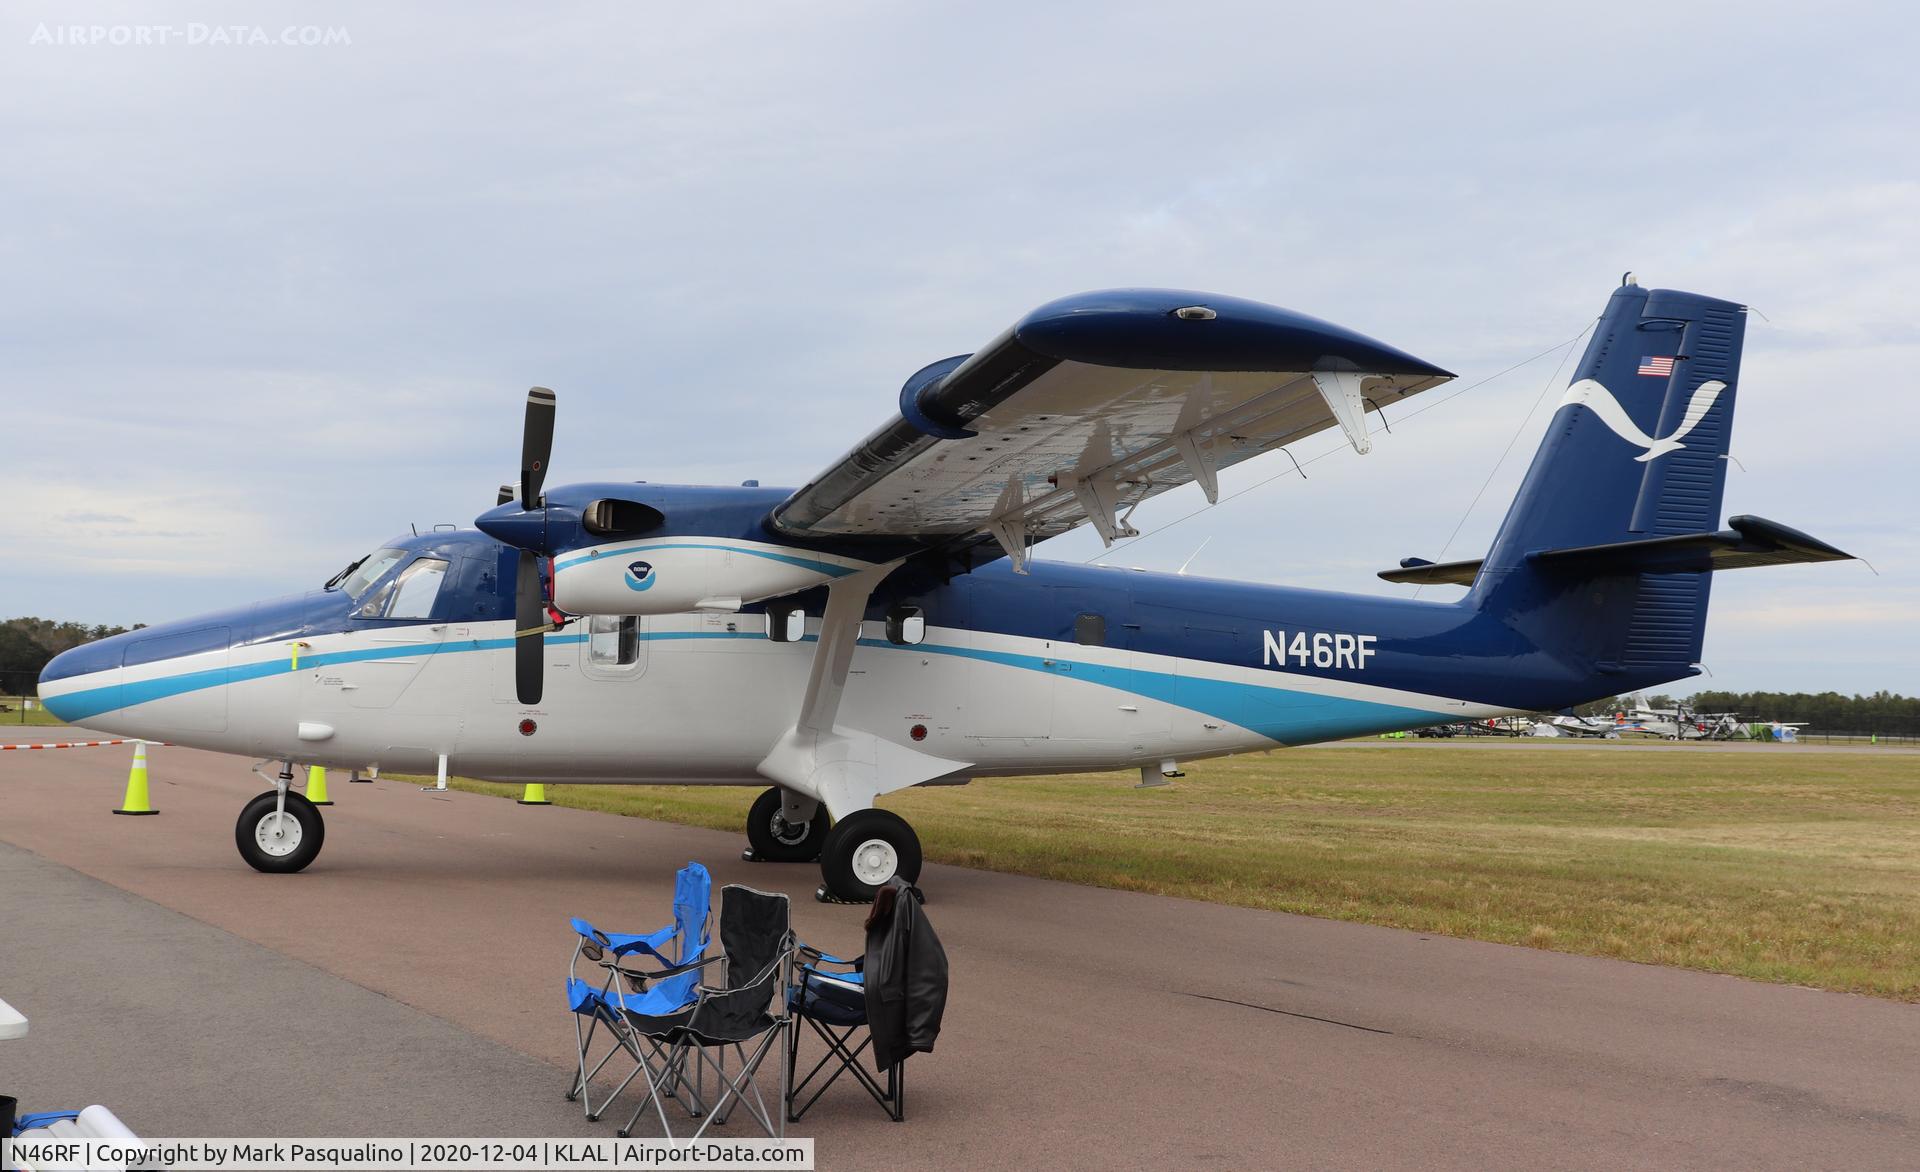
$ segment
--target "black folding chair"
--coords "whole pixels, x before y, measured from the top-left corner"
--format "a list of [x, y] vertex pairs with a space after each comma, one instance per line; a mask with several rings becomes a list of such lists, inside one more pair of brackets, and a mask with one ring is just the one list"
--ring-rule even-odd
[[[827, 1051], [804, 1077], [797, 1077], [800, 1031], [797, 1025], [790, 1025], [787, 1053], [787, 1121], [796, 1123], [842, 1074], [850, 1072], [895, 1123], [904, 1119], [904, 1059], [883, 1071], [869, 1069], [862, 1057], [872, 1045], [866, 1002], [864, 958], [845, 959], [800, 944], [797, 951], [803, 965], [787, 993], [790, 1016], [806, 1022], [827, 1047]], [[829, 973], [824, 966], [838, 967], [847, 971]], [[813, 1094], [800, 1101], [811, 1087]]]
[[[700, 985], [691, 1015], [658, 1018], [627, 1011], [626, 1020], [638, 1035], [697, 1062], [696, 1071], [712, 1070], [719, 1078], [719, 1093], [691, 1138], [698, 1139], [711, 1126], [725, 1122], [733, 1105], [738, 1104], [772, 1137], [784, 1136], [785, 1112], [777, 1120], [759, 1091], [755, 1076], [777, 1043], [785, 1043], [791, 1023], [781, 993], [789, 983], [794, 946], [787, 895], [761, 892], [738, 884], [722, 888], [719, 933], [727, 969], [725, 986]], [[685, 1074], [683, 1061], [648, 1070], [648, 1095], [618, 1134], [626, 1138], [651, 1101], [668, 1138], [673, 1138], [660, 1091], [670, 1093]], [[652, 975], [657, 979], [700, 968], [723, 958], [708, 957]], [[730, 1076], [725, 1058], [729, 1047], [738, 1059], [737, 1072]], [[781, 1065], [780, 1103], [786, 1102], [785, 1065]]]

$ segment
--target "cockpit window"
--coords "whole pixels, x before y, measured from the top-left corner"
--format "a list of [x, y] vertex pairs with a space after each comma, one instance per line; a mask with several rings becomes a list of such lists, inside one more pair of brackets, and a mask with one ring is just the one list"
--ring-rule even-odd
[[397, 548], [382, 548], [352, 564], [327, 585], [330, 590], [336, 584], [357, 603], [370, 587], [376, 582], [398, 561], [405, 556], [405, 551]]
[[356, 618], [429, 619], [450, 563], [442, 559], [422, 557], [417, 559], [363, 602], [355, 612]]

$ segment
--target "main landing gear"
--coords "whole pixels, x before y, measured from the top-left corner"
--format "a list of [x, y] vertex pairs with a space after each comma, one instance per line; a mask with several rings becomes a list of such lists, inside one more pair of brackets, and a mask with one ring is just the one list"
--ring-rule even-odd
[[325, 828], [319, 808], [302, 794], [292, 791], [292, 769], [287, 765], [274, 780], [275, 789], [263, 793], [248, 802], [240, 814], [235, 831], [236, 844], [244, 860], [256, 870], [268, 873], [294, 873], [302, 870], [316, 858], [324, 842]]
[[803, 820], [788, 817], [783, 789], [774, 786], [762, 793], [754, 802], [748, 815], [746, 830], [750, 849], [742, 855], [746, 861], [773, 862], [810, 862], [819, 859], [832, 822], [817, 802], [811, 816]]
[[879, 888], [898, 875], [911, 883], [917, 882], [922, 866], [922, 852], [916, 833], [904, 820], [890, 811], [872, 808], [853, 813], [831, 827], [821, 853], [820, 864], [824, 885], [819, 894], [848, 902], [871, 902]]
[[897, 875], [916, 883], [922, 867], [922, 852], [916, 833], [900, 816], [879, 808], [858, 811], [835, 823], [817, 804], [805, 822], [791, 819], [789, 802], [781, 788], [773, 787], [758, 796], [746, 819], [749, 847], [742, 858], [757, 862], [819, 862], [824, 883], [818, 893], [820, 899], [855, 903], [870, 902], [880, 887]]

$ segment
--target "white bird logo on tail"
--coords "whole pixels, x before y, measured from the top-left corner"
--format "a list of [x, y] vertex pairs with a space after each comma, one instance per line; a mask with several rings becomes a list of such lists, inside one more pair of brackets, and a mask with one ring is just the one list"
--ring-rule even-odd
[[1583, 379], [1571, 384], [1559, 405], [1575, 404], [1586, 407], [1622, 439], [1646, 450], [1635, 461], [1647, 462], [1669, 452], [1686, 446], [1682, 441], [1704, 418], [1727, 385], [1722, 381], [1710, 380], [1700, 385], [1692, 394], [1680, 425], [1669, 437], [1655, 438], [1644, 433], [1607, 389], [1595, 380]]

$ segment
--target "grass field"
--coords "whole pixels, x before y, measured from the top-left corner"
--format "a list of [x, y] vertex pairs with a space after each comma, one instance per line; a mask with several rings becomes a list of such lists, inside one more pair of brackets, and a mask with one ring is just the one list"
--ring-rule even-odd
[[[930, 860], [1064, 880], [1920, 1001], [1920, 757], [1876, 754], [1635, 752], [1565, 746], [1478, 750], [1419, 745], [1361, 745], [1284, 751], [1193, 765], [1186, 778], [1164, 788], [1134, 789], [1135, 774], [978, 781], [967, 787], [909, 790], [882, 801], [914, 823]], [[555, 803], [737, 831], [754, 790], [554, 786]], [[517, 797], [518, 787], [461, 781], [460, 788]]]
[[0, 696], [0, 725], [0, 739], [6, 739], [9, 735], [5, 730], [10, 726], [16, 727], [55, 726], [65, 723], [50, 714], [36, 701], [30, 710], [25, 707], [25, 702], [32, 697]]

